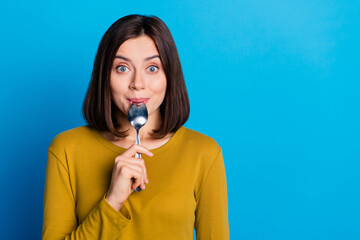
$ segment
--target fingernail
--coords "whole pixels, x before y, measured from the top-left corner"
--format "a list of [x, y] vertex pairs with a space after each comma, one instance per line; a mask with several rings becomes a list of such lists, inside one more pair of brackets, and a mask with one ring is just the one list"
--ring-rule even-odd
[[147, 183], [149, 183], [149, 180], [147, 179], [144, 181]]

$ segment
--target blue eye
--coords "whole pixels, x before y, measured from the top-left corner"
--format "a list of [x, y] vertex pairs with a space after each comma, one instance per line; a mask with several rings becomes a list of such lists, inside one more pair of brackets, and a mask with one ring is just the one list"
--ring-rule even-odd
[[157, 72], [159, 68], [156, 66], [150, 66], [150, 68], [149, 66], [147, 70], [152, 73]]
[[118, 72], [125, 72], [129, 70], [126, 66], [122, 65], [121, 65], [117, 67], [116, 68]]

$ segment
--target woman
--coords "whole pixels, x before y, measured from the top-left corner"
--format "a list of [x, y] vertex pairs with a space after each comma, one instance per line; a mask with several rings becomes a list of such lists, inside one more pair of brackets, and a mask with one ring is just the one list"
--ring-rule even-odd
[[[189, 117], [189, 101], [178, 55], [175, 44], [168, 28], [159, 18], [136, 15], [129, 15], [118, 20], [108, 29], [101, 41], [96, 57], [90, 84], [84, 103], [83, 112], [88, 125], [66, 131], [56, 136], [49, 147], [45, 185], [43, 228], [42, 235], [43, 239], [187, 239], [193, 239], [194, 226], [196, 231], [197, 239], [229, 239], [226, 180], [221, 149], [213, 139], [182, 126]], [[148, 110], [148, 121], [140, 130], [141, 145], [135, 145], [136, 130], [127, 121], [127, 112], [131, 104], [145, 103]], [[142, 153], [142, 159], [134, 158], [135, 153]], [[139, 186], [143, 191], [133, 191]]]

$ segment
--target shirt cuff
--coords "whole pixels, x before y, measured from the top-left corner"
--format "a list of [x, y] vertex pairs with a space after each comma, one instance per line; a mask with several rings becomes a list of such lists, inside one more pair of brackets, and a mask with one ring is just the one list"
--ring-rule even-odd
[[125, 227], [131, 222], [132, 218], [130, 213], [124, 204], [120, 210], [121, 211], [117, 211], [105, 200], [106, 194], [105, 194], [100, 202], [100, 206], [99, 204], [100, 209], [104, 211], [111, 221], [121, 230]]

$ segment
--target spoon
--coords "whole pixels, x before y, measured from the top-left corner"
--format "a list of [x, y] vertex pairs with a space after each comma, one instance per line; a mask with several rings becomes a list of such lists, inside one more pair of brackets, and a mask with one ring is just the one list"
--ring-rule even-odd
[[[131, 125], [135, 128], [137, 133], [136, 136], [136, 140], [135, 144], [140, 144], [139, 133], [140, 128], [145, 125], [148, 119], [148, 112], [145, 104], [143, 103], [139, 104], [141, 105], [131, 104], [131, 105], [128, 111], [128, 120]], [[136, 153], [135, 156], [135, 158], [141, 158], [141, 154], [140, 153]], [[138, 187], [136, 189], [137, 192], [140, 192], [142, 188]]]

